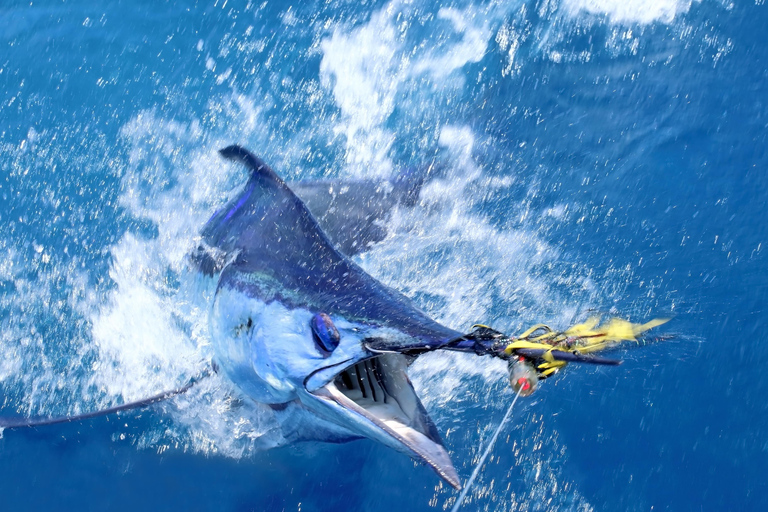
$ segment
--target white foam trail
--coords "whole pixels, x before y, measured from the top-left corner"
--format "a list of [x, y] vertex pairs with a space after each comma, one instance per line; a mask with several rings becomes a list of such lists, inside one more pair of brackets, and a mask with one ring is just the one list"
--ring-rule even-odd
[[436, 18], [449, 21], [454, 29], [455, 34], [459, 35], [459, 41], [437, 51], [432, 51], [426, 56], [419, 59], [412, 67], [411, 71], [412, 75], [428, 72], [437, 80], [442, 80], [452, 73], [471, 63], [479, 62], [485, 56], [491, 36], [490, 23], [485, 17], [486, 12], [477, 13], [471, 6], [464, 10], [453, 8], [441, 7]]
[[[212, 111], [221, 112], [219, 133], [215, 138], [205, 133], [198, 121], [182, 122], [160, 118], [152, 112], [143, 112], [123, 127], [121, 133], [131, 146], [129, 166], [123, 176], [120, 202], [134, 217], [151, 222], [158, 236], [143, 237], [127, 232], [111, 251], [113, 264], [109, 275], [115, 286], [102, 307], [91, 311], [93, 341], [98, 350], [98, 360], [94, 363], [91, 385], [112, 399], [132, 400], [182, 385], [209, 364], [213, 354], [208, 339], [208, 312], [212, 280], [196, 281], [185, 258], [194, 244], [200, 228], [244, 176], [242, 169], [223, 162], [216, 150], [235, 140], [259, 135], [259, 112], [251, 101], [239, 94], [210, 105]], [[173, 428], [143, 434], [138, 444], [164, 450], [170, 446], [237, 457], [283, 441], [269, 407], [248, 402], [245, 406], [237, 399], [239, 392], [224, 378], [214, 375], [173, 401], [162, 405], [174, 418]]]
[[[501, 16], [490, 9], [470, 6], [462, 10], [450, 7], [439, 7], [433, 18], [425, 17], [423, 12], [410, 2], [393, 0], [371, 16], [367, 22], [351, 29], [345, 26], [337, 26], [331, 36], [322, 40], [320, 46], [323, 56], [320, 67], [321, 81], [324, 87], [330, 90], [341, 115], [334, 128], [334, 133], [345, 140], [347, 170], [358, 176], [387, 176], [393, 171], [390, 152], [397, 136], [387, 125], [397, 106], [411, 104], [404, 96], [413, 95], [415, 115], [434, 101], [435, 90], [447, 90], [446, 94], [464, 86], [464, 75], [456, 72], [468, 64], [479, 62], [484, 57], [492, 36], [491, 21]], [[430, 20], [425, 27], [420, 25], [424, 18]]]
[[407, 61], [401, 54], [403, 33], [396, 28], [393, 20], [394, 10], [391, 4], [373, 15], [369, 22], [349, 33], [339, 29], [321, 43], [323, 54], [320, 69], [322, 84], [332, 89], [335, 101], [341, 111], [342, 118], [333, 131], [345, 139], [347, 164], [358, 173], [388, 175], [393, 167], [388, 154], [395, 137], [383, 125], [394, 109], [396, 92], [403, 76], [403, 68]]
[[101, 357], [94, 367], [98, 387], [112, 396], [122, 395], [128, 402], [183, 384], [178, 378], [191, 374], [204, 363], [173, 316], [175, 311], [173, 291], [164, 284], [157, 263], [165, 259], [158, 254], [158, 246], [139, 239], [127, 233], [112, 251], [114, 263], [110, 276], [117, 288], [110, 298], [107, 306], [94, 317], [92, 335]]
[[634, 23], [646, 25], [656, 22], [671, 24], [677, 16], [687, 13], [692, 5], [693, 0], [563, 0], [562, 7], [573, 16], [577, 16], [584, 12], [596, 15], [606, 15], [613, 23]]

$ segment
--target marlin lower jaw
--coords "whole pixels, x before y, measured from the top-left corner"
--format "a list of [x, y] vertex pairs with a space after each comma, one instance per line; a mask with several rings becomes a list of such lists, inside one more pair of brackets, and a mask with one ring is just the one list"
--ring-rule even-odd
[[331, 380], [324, 385], [309, 392], [300, 399], [309, 409], [358, 435], [371, 438], [427, 464], [456, 489], [461, 489], [461, 483], [436, 429], [417, 396], [405, 372], [407, 365], [406, 357], [400, 354], [385, 354], [340, 366], [339, 370]]

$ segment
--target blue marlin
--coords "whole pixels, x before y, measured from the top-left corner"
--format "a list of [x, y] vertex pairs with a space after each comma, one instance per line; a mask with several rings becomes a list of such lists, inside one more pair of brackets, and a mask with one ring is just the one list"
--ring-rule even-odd
[[267, 164], [240, 146], [231, 146], [219, 151], [223, 157], [244, 164], [251, 174], [243, 190], [209, 220], [201, 232], [201, 243], [191, 258], [201, 273], [218, 279], [210, 316], [210, 332], [219, 368], [249, 399], [272, 406], [279, 414], [286, 438], [338, 442], [360, 438], [373, 439], [427, 464], [457, 490], [462, 485], [437, 430], [418, 397], [406, 373], [411, 355], [444, 345], [462, 334], [437, 323], [414, 306], [409, 299], [373, 278], [335, 247], [305, 204]]
[[[201, 231], [200, 244], [189, 256], [200, 275], [214, 278], [216, 287], [209, 318], [210, 332], [218, 367], [249, 399], [273, 407], [287, 441], [312, 440], [339, 442], [361, 438], [373, 439], [427, 464], [457, 490], [462, 486], [437, 430], [415, 392], [405, 370], [414, 357], [433, 350], [449, 350], [496, 357], [509, 362], [510, 384], [520, 397], [533, 393], [539, 380], [551, 377], [570, 362], [617, 366], [621, 361], [592, 355], [626, 341], [637, 341], [638, 336], [669, 319], [655, 319], [641, 325], [614, 318], [601, 326], [597, 317], [559, 332], [539, 323], [518, 336], [510, 337], [483, 325], [475, 325], [472, 332], [463, 335], [432, 320], [401, 294], [377, 281], [348, 258], [387, 235], [380, 221], [387, 218], [393, 204], [412, 206], [418, 197], [425, 173], [409, 173], [390, 182], [362, 181], [338, 188], [326, 182], [295, 185], [310, 207], [260, 159], [237, 145], [220, 150], [222, 157], [244, 164], [251, 174], [243, 189], [207, 222]], [[185, 392], [211, 372], [206, 370], [182, 387], [132, 402], [82, 414], [31, 418], [0, 417], [0, 428], [36, 427], [71, 422], [147, 406]]]

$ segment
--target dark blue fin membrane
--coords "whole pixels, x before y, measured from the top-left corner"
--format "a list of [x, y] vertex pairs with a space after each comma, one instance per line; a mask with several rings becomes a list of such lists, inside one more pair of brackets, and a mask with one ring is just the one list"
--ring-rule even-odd
[[[335, 247], [346, 256], [352, 256], [366, 251], [374, 244], [385, 239], [388, 234], [386, 226], [393, 209], [398, 206], [411, 207], [417, 204], [422, 186], [426, 179], [443, 169], [434, 164], [426, 166], [402, 169], [393, 179], [386, 180], [306, 181], [293, 182], [289, 185], [293, 192], [301, 199]], [[208, 248], [200, 246], [190, 254], [191, 263], [203, 273], [210, 276], [220, 272], [224, 261], [206, 253]], [[230, 217], [243, 204], [239, 202], [228, 206], [227, 212]], [[255, 157], [249, 159], [234, 158], [255, 165], [264, 165]], [[248, 200], [244, 194], [240, 201]]]
[[395, 178], [388, 180], [318, 181], [294, 182], [289, 186], [304, 203], [337, 249], [348, 257], [366, 251], [375, 243], [384, 240], [388, 233], [386, 226], [393, 209], [400, 205], [411, 208], [417, 203], [423, 183], [436, 166], [401, 170]]
[[390, 327], [413, 336], [416, 345], [441, 343], [456, 337], [458, 333], [439, 324], [414, 307], [410, 300], [371, 277], [334, 247], [306, 206], [264, 162], [239, 146], [231, 146], [220, 151], [223, 156], [245, 164], [252, 173], [242, 192], [210, 219], [201, 232], [204, 244], [223, 255], [228, 263], [222, 272], [218, 286], [236, 289], [249, 296], [267, 301], [278, 300], [289, 306], [300, 307], [384, 327]]

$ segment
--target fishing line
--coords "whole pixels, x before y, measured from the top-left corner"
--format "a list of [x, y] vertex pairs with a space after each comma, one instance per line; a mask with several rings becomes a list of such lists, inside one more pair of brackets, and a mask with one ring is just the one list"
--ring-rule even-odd
[[456, 502], [450, 512], [457, 512], [467, 493], [473, 484], [476, 477], [494, 445], [502, 429], [508, 420], [519, 397], [523, 388], [521, 387], [516, 394], [505, 415], [493, 435], [485, 451], [473, 471], [470, 477]]

